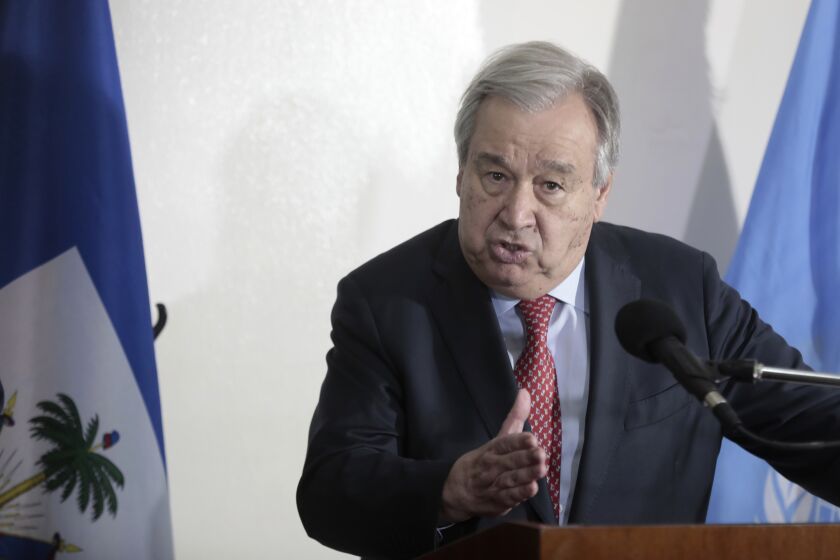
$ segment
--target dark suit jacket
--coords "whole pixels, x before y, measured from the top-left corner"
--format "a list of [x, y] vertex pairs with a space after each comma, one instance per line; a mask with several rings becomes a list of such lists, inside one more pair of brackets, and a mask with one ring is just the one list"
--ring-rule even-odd
[[[334, 347], [327, 355], [328, 369], [312, 424], [304, 472], [298, 488], [298, 509], [309, 535], [333, 548], [371, 557], [411, 557], [471, 532], [508, 520], [523, 519], [556, 523], [544, 480], [537, 495], [501, 518], [476, 518], [444, 530], [442, 539], [436, 530], [442, 485], [454, 460], [495, 437], [516, 396], [516, 386], [487, 289], [468, 268], [459, 246], [456, 221], [445, 222], [363, 265], [341, 281], [332, 317]], [[689, 347], [699, 356], [717, 359], [745, 357], [780, 366], [803, 367], [800, 355], [773, 332], [735, 292], [721, 281], [710, 256], [666, 237], [602, 223], [594, 227], [586, 255], [585, 279], [590, 311], [590, 387], [583, 448], [569, 519], [571, 523], [695, 523], [704, 522], [721, 436], [718, 422], [661, 367], [636, 360], [621, 348], [614, 332], [615, 314], [624, 304], [644, 296], [670, 303], [687, 327]], [[724, 392], [748, 426], [768, 437], [791, 440], [837, 438], [840, 433], [839, 397], [825, 390], [772, 384], [724, 386]], [[788, 477], [832, 501], [840, 501], [837, 453], [788, 454], [752, 447]]]

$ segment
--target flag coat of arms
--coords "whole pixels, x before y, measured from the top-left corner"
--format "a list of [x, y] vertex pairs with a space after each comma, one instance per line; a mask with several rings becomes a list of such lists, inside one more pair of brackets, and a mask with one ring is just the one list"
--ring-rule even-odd
[[171, 559], [172, 545], [161, 416], [144, 259], [125, 117], [108, 3], [104, 0], [65, 0], [54, 2], [0, 0], [0, 558], [82, 558]]

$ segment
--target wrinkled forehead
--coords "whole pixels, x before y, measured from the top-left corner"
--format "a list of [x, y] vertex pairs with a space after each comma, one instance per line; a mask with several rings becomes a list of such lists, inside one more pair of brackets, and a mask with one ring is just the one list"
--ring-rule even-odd
[[490, 95], [484, 100], [476, 113], [476, 120], [468, 151], [468, 160], [509, 165], [511, 159], [529, 158], [529, 164], [543, 167], [556, 167], [558, 171], [569, 171], [563, 168], [568, 157], [562, 157], [567, 153], [580, 163], [587, 163], [594, 158], [597, 147], [597, 126], [590, 110], [580, 94], [573, 94], [560, 99], [545, 109], [532, 111], [520, 107], [506, 98]]

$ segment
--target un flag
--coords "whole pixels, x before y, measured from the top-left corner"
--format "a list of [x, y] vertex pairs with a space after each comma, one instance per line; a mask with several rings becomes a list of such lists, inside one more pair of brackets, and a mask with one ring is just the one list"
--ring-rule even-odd
[[[840, 371], [840, 169], [840, 3], [834, 0], [813, 0], [754, 191], [747, 217], [727, 279], [788, 342], [802, 351], [805, 361], [816, 370]], [[772, 471], [766, 464], [726, 441], [721, 453], [707, 521], [724, 523], [840, 521], [838, 509], [810, 495]]]

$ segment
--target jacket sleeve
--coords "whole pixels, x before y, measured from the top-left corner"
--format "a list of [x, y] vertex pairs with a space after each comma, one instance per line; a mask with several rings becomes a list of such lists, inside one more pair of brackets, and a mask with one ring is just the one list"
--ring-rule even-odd
[[307, 534], [329, 547], [363, 556], [413, 557], [434, 548], [442, 487], [452, 465], [451, 461], [416, 460], [404, 456], [404, 396], [400, 373], [389, 359], [368, 300], [351, 276], [340, 281], [337, 300], [332, 313], [332, 347], [327, 356], [327, 373], [310, 429], [307, 454], [297, 493], [297, 506]]
[[[788, 442], [824, 440], [840, 440], [840, 391], [822, 388], [767, 381], [752, 385], [730, 381], [724, 387], [724, 394], [748, 429], [766, 438]], [[756, 312], [737, 292], [720, 279], [713, 259], [704, 254], [704, 271], [705, 311], [711, 358], [716, 360], [754, 359], [764, 364], [796, 369], [808, 369], [799, 351], [792, 347], [768, 325], [761, 320]], [[766, 460], [784, 476], [825, 500], [840, 505], [840, 450], [790, 452], [776, 450], [741, 439], [736, 442], [750, 452]]]

